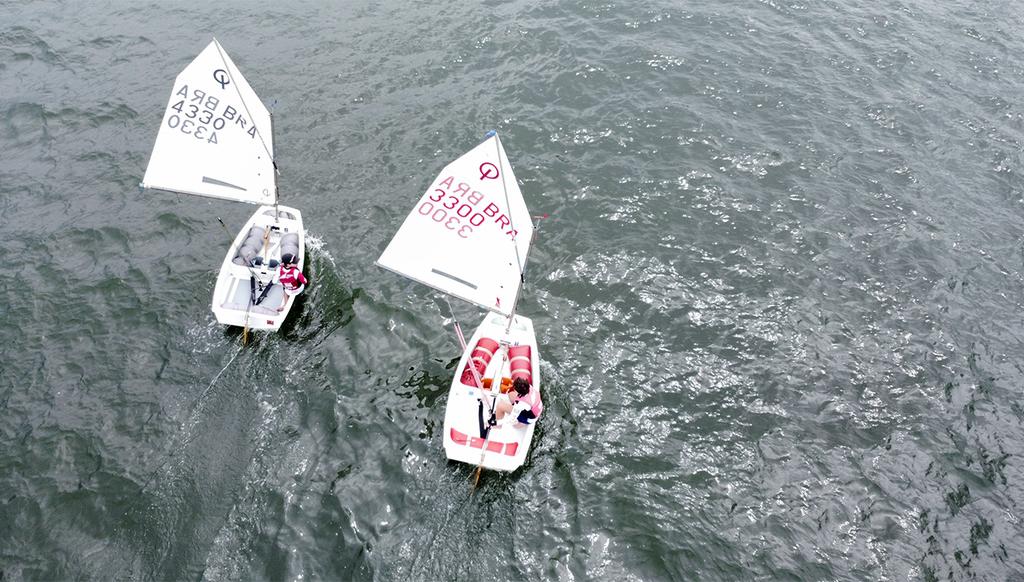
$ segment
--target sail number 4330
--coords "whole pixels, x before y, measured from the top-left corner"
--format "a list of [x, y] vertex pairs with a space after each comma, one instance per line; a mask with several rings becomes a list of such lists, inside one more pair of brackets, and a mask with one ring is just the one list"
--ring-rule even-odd
[[[182, 133], [193, 136], [197, 139], [203, 140], [214, 144], [218, 143], [216, 131], [209, 129], [208, 125], [196, 123], [196, 120], [184, 118], [176, 114], [172, 114], [168, 118], [167, 122], [169, 127], [179, 129]], [[224, 123], [224, 119], [218, 118], [213, 121], [220, 121], [223, 128]]]
[[217, 132], [230, 124], [236, 127], [254, 139], [257, 133], [257, 125], [248, 123], [246, 119], [236, 108], [226, 104], [221, 108], [222, 101], [198, 89], [194, 89], [190, 99], [187, 85], [174, 94], [184, 98], [171, 105], [169, 109], [174, 112], [167, 117], [168, 126], [185, 134], [214, 144], [218, 143]]

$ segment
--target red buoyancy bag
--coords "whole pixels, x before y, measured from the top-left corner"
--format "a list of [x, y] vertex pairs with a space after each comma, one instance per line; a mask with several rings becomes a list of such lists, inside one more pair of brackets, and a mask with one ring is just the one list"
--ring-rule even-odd
[[523, 378], [532, 385], [532, 373], [531, 348], [528, 344], [509, 348], [509, 352], [511, 376], [513, 380], [520, 377]]
[[463, 384], [471, 386], [479, 386], [474, 376], [472, 367], [476, 369], [478, 376], [482, 378], [487, 367], [499, 347], [498, 341], [488, 338], [481, 338], [472, 352], [470, 361], [468, 361], [460, 380]]
[[539, 417], [544, 408], [537, 388], [533, 386], [532, 371], [531, 348], [528, 344], [509, 348], [510, 368], [513, 381], [517, 378], [522, 378], [531, 384], [529, 393], [523, 398], [530, 406], [535, 418]]

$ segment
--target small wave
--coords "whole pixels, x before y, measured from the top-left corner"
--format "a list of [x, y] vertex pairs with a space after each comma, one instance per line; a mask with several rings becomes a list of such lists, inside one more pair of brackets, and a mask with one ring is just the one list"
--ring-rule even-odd
[[0, 33], [0, 47], [11, 52], [17, 60], [37, 60], [43, 63], [67, 69], [68, 67], [65, 58], [41, 37], [27, 28], [20, 26], [16, 26]]
[[279, 504], [294, 503], [292, 492], [296, 486], [293, 481], [290, 490], [282, 491], [275, 489], [272, 479], [276, 465], [273, 459], [275, 440], [281, 427], [286, 421], [281, 410], [285, 403], [287, 393], [282, 390], [274, 395], [261, 391], [257, 395], [261, 413], [252, 438], [255, 444], [250, 462], [245, 472], [245, 495], [233, 504], [225, 522], [221, 526], [213, 540], [207, 555], [203, 580], [242, 580], [248, 567], [247, 560], [248, 551], [253, 539], [258, 538], [260, 527], [270, 519], [271, 510], [264, 504], [268, 498]]
[[307, 231], [306, 236], [306, 245], [320, 256], [326, 258], [334, 269], [337, 269], [336, 261], [329, 251], [325, 248], [323, 239], [318, 236]]
[[224, 349], [223, 330], [223, 326], [216, 321], [211, 312], [207, 314], [205, 322], [195, 322], [186, 332], [186, 336], [188, 340], [187, 344], [193, 354], [207, 354], [213, 351], [221, 351]]

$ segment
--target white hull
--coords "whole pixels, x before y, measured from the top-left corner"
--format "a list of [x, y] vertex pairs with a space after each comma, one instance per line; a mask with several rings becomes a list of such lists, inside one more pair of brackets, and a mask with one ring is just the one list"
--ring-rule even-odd
[[[280, 262], [283, 249], [288, 250], [297, 247], [298, 265], [300, 270], [304, 267], [305, 251], [305, 235], [300, 211], [290, 207], [280, 205], [276, 222], [274, 206], [261, 206], [242, 228], [229, 249], [222, 264], [213, 295], [212, 310], [220, 324], [238, 326], [248, 325], [249, 329], [277, 331], [285, 320], [295, 303], [295, 298], [290, 299], [283, 311], [277, 312], [285, 298], [282, 287], [276, 280], [278, 268], [272, 268], [267, 264], [272, 260]], [[252, 266], [247, 268], [245, 259], [238, 254], [244, 247], [244, 242], [260, 230], [253, 232], [254, 227], [270, 233], [267, 242], [263, 242], [261, 236], [256, 237], [259, 256], [263, 257], [262, 266]], [[253, 273], [265, 284], [272, 283], [271, 287], [259, 304], [252, 304], [251, 281]], [[256, 297], [262, 293], [257, 286]]]
[[[482, 397], [487, 399], [484, 404], [484, 423], [488, 419], [490, 402], [496, 397], [505, 398], [499, 391], [501, 378], [511, 378], [508, 347], [530, 346], [530, 369], [534, 389], [540, 391], [540, 361], [535, 333], [530, 319], [516, 315], [508, 332], [506, 334], [507, 317], [489, 313], [469, 341], [460, 361], [450, 390], [444, 424], [444, 447], [448, 459], [494, 470], [513, 471], [523, 466], [530, 448], [537, 420], [525, 425], [515, 422], [505, 426], [492, 426], [486, 439], [481, 438], [479, 402]], [[482, 338], [491, 338], [502, 346], [490, 360], [482, 377], [493, 379], [490, 389], [481, 389], [470, 383], [463, 383], [464, 372], [474, 350]]]

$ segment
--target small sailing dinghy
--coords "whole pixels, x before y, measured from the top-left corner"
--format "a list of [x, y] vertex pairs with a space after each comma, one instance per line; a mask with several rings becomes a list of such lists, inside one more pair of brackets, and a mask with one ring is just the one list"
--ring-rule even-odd
[[532, 320], [515, 313], [523, 279], [523, 272], [535, 227], [498, 135], [491, 131], [482, 143], [445, 167], [420, 199], [376, 263], [382, 267], [491, 311], [467, 343], [456, 322], [456, 332], [464, 350], [450, 389], [444, 424], [443, 442], [448, 459], [503, 471], [514, 471], [524, 463], [534, 435], [536, 422], [489, 425], [498, 399], [507, 397], [500, 392], [510, 379], [523, 377], [540, 393], [540, 360]]
[[176, 78], [142, 184], [144, 188], [210, 197], [261, 205], [236, 236], [222, 263], [213, 294], [212, 310], [220, 324], [277, 331], [296, 302], [286, 300], [283, 288], [276, 278], [282, 257], [291, 254], [299, 271], [304, 267], [305, 237], [301, 214], [296, 208], [278, 205], [277, 168], [273, 153], [272, 116], [215, 38]]

